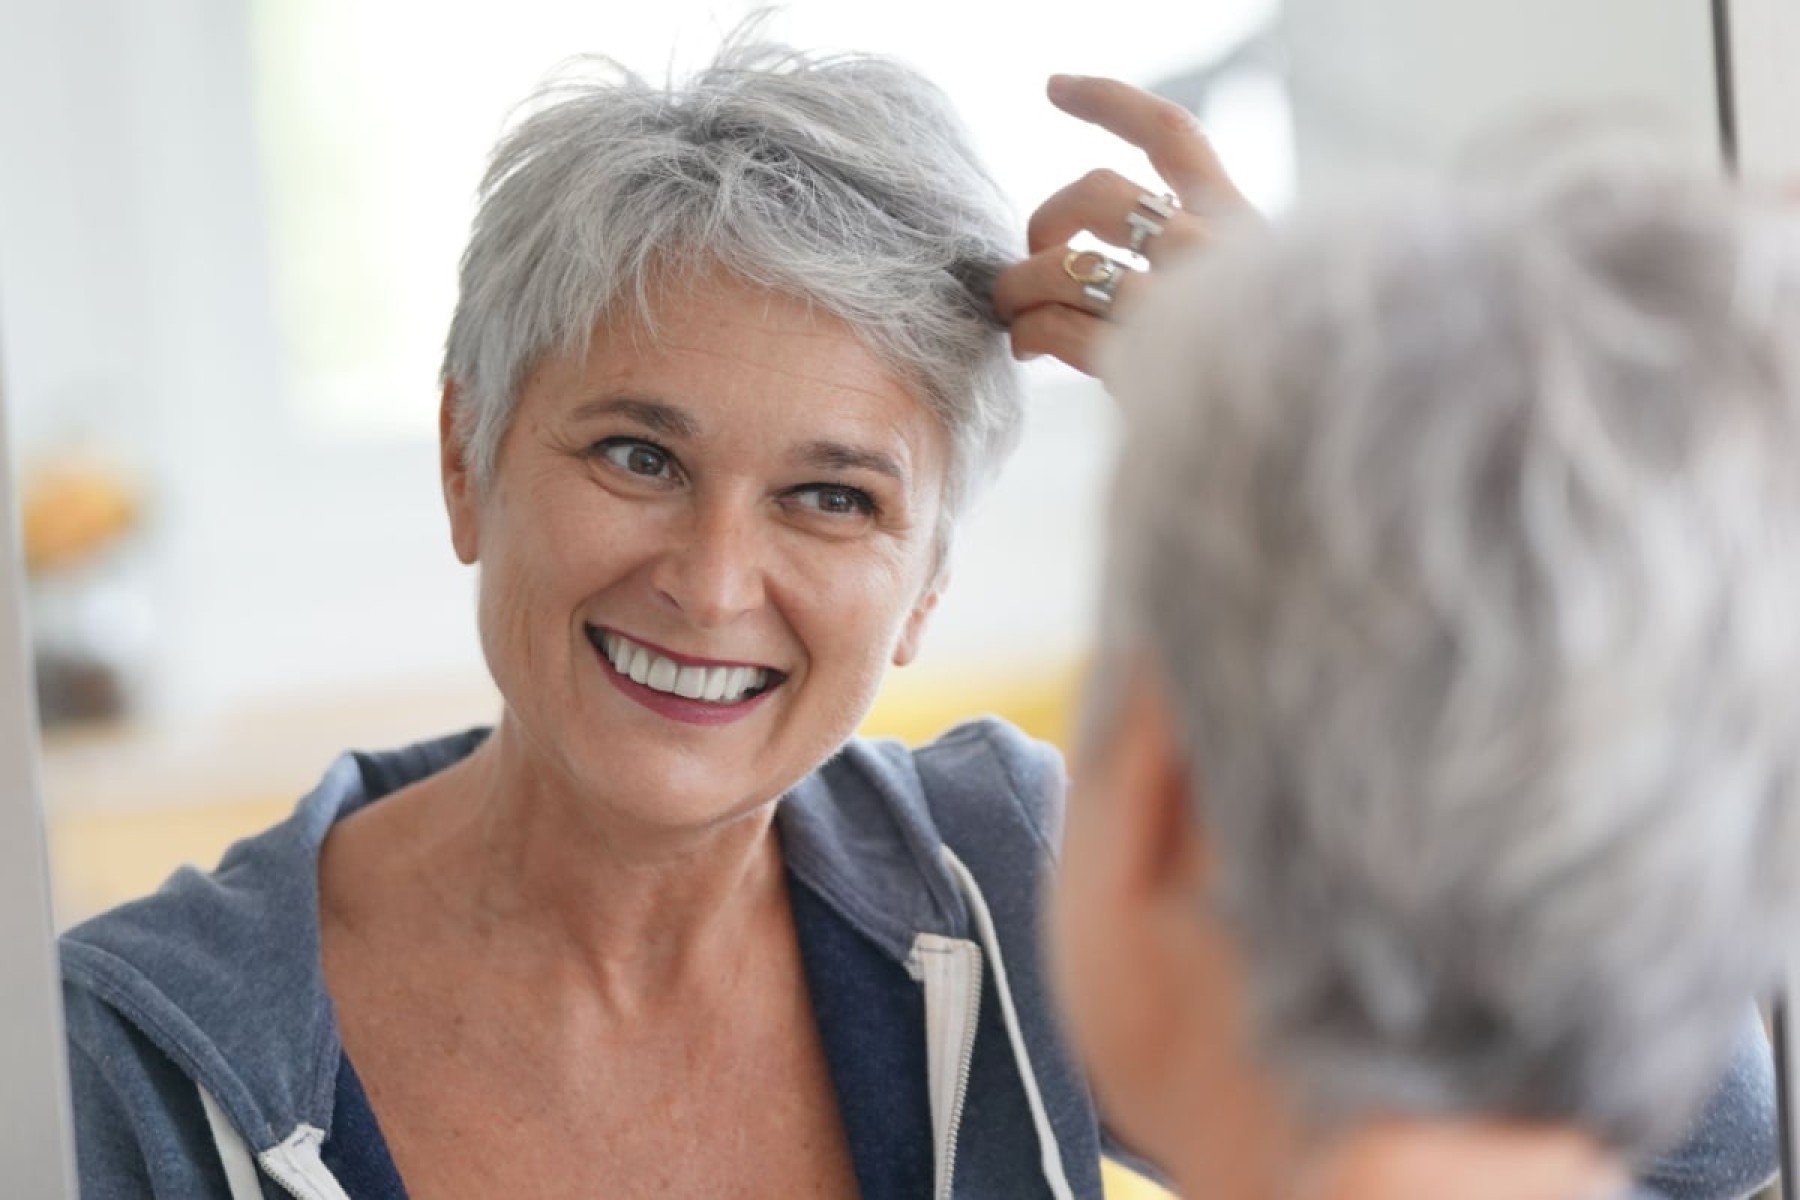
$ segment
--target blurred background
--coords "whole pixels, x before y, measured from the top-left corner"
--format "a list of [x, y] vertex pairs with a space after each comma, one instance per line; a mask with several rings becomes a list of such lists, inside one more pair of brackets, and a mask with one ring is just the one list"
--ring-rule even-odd
[[[151, 887], [181, 861], [210, 865], [228, 841], [279, 818], [343, 748], [387, 745], [491, 719], [496, 705], [474, 641], [473, 578], [451, 555], [439, 494], [434, 444], [438, 358], [482, 160], [514, 105], [570, 55], [597, 51], [655, 77], [702, 62], [751, 5], [717, 0], [509, 0], [508, 4], [338, 0], [0, 0], [0, 375], [24, 516], [58, 919], [65, 924]], [[903, 6], [798, 1], [774, 13], [768, 32], [801, 45], [888, 51], [921, 67], [956, 99], [1020, 215], [1090, 166], [1109, 165], [1162, 190], [1136, 157], [1054, 111], [1041, 96], [1051, 71], [1115, 75], [1156, 88], [1199, 112], [1244, 190], [1264, 209], [1442, 159], [1476, 131], [1575, 103], [1654, 122], [1703, 162], [1718, 156], [1711, 28], [1703, 0], [1288, 0], [1130, 1], [1122, 5], [915, 0]], [[1107, 400], [1096, 387], [1053, 363], [1030, 366], [1031, 428], [1023, 450], [960, 541], [954, 585], [919, 664], [894, 676], [869, 729], [920, 739], [965, 716], [997, 710], [1047, 738], [1064, 739], [1095, 577], [1100, 483], [1113, 436]]]

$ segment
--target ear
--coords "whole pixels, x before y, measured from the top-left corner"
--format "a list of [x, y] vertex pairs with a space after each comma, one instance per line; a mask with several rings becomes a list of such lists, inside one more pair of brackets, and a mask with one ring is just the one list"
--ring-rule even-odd
[[1106, 805], [1111, 806], [1121, 883], [1145, 905], [1180, 915], [1179, 925], [1188, 924], [1196, 896], [1206, 887], [1208, 872], [1208, 839], [1192, 804], [1193, 771], [1170, 693], [1161, 672], [1154, 664], [1143, 662], [1132, 669], [1104, 752], [1107, 781]]
[[929, 618], [937, 606], [948, 581], [949, 574], [947, 568], [937, 572], [932, 582], [909, 613], [894, 650], [892, 662], [895, 667], [908, 666], [917, 656]]
[[453, 546], [459, 560], [467, 565], [479, 561], [477, 488], [457, 428], [455, 414], [459, 401], [456, 382], [446, 381], [441, 399], [439, 425], [441, 482], [450, 523]]

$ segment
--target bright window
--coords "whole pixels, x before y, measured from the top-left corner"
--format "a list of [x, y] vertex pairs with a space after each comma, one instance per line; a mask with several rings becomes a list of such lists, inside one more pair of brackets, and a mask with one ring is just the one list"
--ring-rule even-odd
[[[553, 67], [579, 53], [602, 52], [653, 78], [703, 60], [749, 5], [675, 0], [659, 4], [516, 0], [503, 5], [397, 0], [257, 0], [254, 11], [254, 65], [278, 309], [291, 403], [304, 424], [316, 430], [367, 435], [431, 432], [438, 358], [454, 299], [455, 272], [483, 162], [507, 115]], [[1042, 98], [1043, 79], [1053, 71], [1114, 74], [1143, 84], [1172, 79], [1214, 59], [1272, 18], [1275, 0], [1214, 0], [1210, 3], [1134, 0], [1130, 18], [1093, 25], [1091, 6], [1043, 2], [1030, 7], [937, 0], [881, 6], [812, 0], [777, 12], [768, 32], [800, 45], [874, 50], [896, 54], [924, 70], [955, 98], [1020, 214], [1091, 165], [1109, 165], [1150, 182], [1138, 158], [1053, 111]], [[1270, 76], [1222, 87], [1207, 116], [1228, 159], [1253, 196], [1269, 205], [1285, 200], [1292, 173], [1284, 94]]]

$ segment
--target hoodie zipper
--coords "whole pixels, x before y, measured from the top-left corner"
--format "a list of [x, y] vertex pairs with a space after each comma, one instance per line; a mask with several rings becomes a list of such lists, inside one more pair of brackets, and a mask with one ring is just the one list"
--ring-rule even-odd
[[[982, 954], [972, 942], [920, 933], [906, 962], [909, 973], [924, 985], [927, 1018], [928, 1070], [937, 1151], [935, 1200], [951, 1200], [961, 1123], [969, 1087], [982, 991]], [[942, 1086], [949, 1080], [952, 1089], [946, 1094]], [[953, 1064], [946, 1059], [952, 1049], [955, 1055]]]
[[297, 1200], [349, 1200], [348, 1196], [323, 1162], [320, 1151], [324, 1137], [323, 1131], [311, 1126], [301, 1125], [283, 1142], [259, 1155], [258, 1159], [265, 1173]]
[[938, 1200], [952, 1200], [953, 1183], [959, 1140], [960, 1126], [971, 1076], [974, 1045], [979, 1016], [981, 971], [979, 958], [974, 960], [974, 975], [967, 993], [964, 1040], [961, 1048], [947, 1141], [944, 1151], [945, 1169]]
[[260, 1200], [263, 1194], [258, 1169], [295, 1200], [350, 1200], [319, 1154], [325, 1135], [322, 1130], [306, 1124], [299, 1125], [285, 1140], [253, 1157], [245, 1141], [211, 1093], [203, 1085], [197, 1088], [233, 1200]]

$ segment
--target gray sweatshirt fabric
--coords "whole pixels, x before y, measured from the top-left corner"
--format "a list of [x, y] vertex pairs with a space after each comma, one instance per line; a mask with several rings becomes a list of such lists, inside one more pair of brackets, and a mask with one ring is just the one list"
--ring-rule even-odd
[[[318, 1174], [317, 1146], [329, 1133], [341, 1045], [321, 966], [317, 872], [319, 849], [335, 821], [468, 755], [486, 735], [479, 730], [390, 752], [345, 754], [284, 822], [231, 848], [214, 873], [183, 869], [154, 894], [77, 927], [61, 943], [80, 1174], [84, 1200], [241, 1200], [250, 1195], [338, 1200], [344, 1193]], [[954, 1169], [939, 1180], [954, 1198], [1099, 1198], [1102, 1141], [1088, 1092], [1056, 1026], [1039, 948], [1040, 893], [1062, 835], [1063, 765], [1056, 752], [999, 721], [968, 724], [915, 751], [893, 742], [854, 741], [785, 796], [776, 817], [788, 868], [851, 926], [900, 963], [915, 963], [921, 945], [967, 947], [983, 965], [965, 1060], [968, 1094], [995, 1098], [957, 1110], [950, 1135]], [[1776, 1154], [1772, 1063], [1761, 1029], [1748, 1027], [1689, 1144], [1647, 1170], [1647, 1183], [1671, 1200], [1724, 1200], [1747, 1195], [1773, 1174]]]

